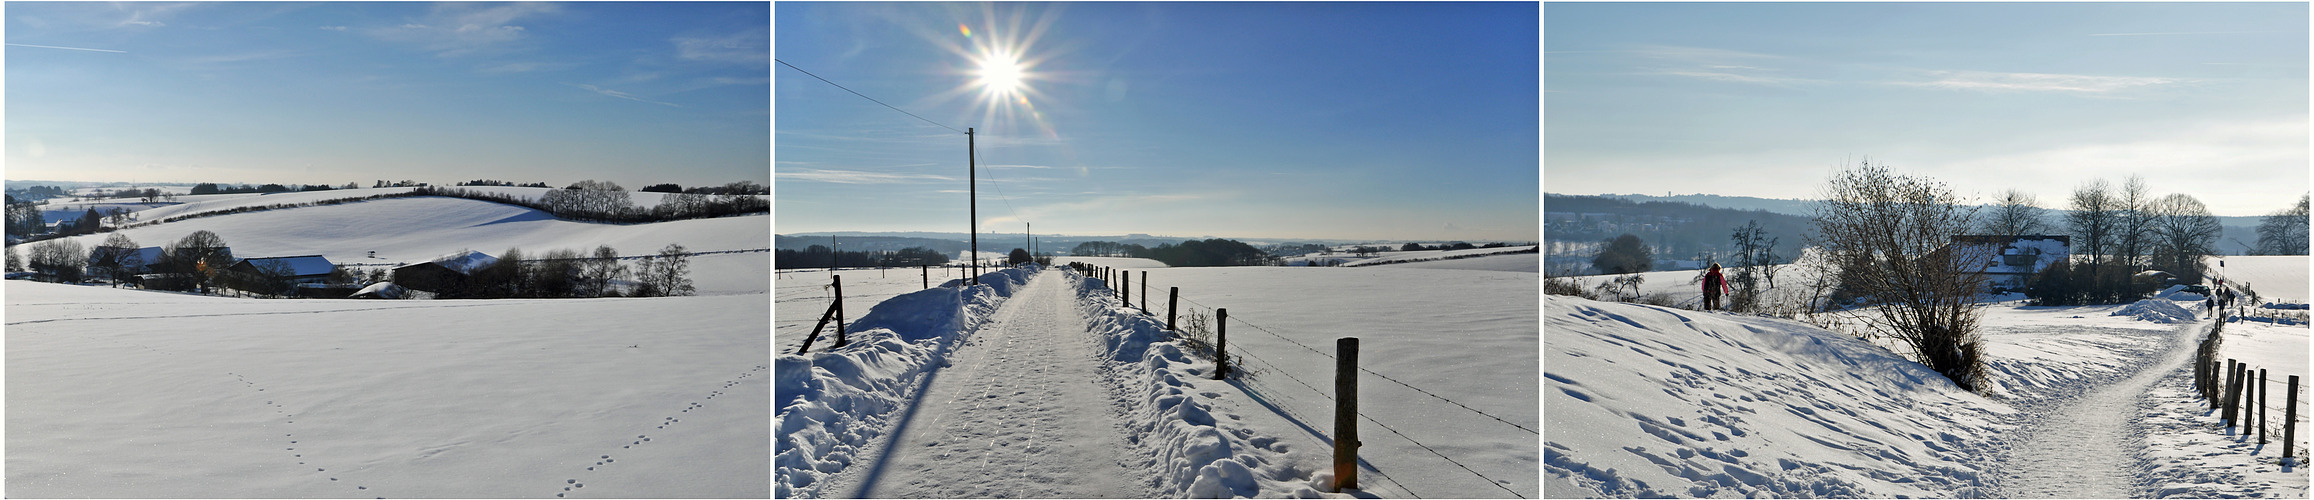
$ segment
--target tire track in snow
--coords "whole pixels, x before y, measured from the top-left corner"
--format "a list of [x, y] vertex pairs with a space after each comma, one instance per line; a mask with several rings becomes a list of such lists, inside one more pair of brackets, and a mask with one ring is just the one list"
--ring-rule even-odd
[[2016, 498], [2130, 498], [2143, 496], [2137, 476], [2146, 469], [2143, 436], [2138, 432], [2139, 400], [2154, 384], [2182, 368], [2189, 361], [2195, 345], [2193, 339], [2207, 322], [2194, 322], [2178, 327], [2157, 359], [2126, 378], [2079, 396], [2069, 403], [2057, 405], [2034, 428], [2032, 432], [2004, 458], [2003, 470], [2010, 471], [2003, 482], [2004, 496]]
[[884, 446], [896, 451], [873, 477], [845, 477], [856, 497], [867, 498], [1056, 498], [1147, 497], [1153, 494], [1139, 479], [1150, 476], [1125, 465], [1128, 446], [1119, 430], [1109, 391], [1100, 383], [1092, 339], [1063, 276], [1040, 274], [949, 358], [956, 370], [934, 381], [923, 396], [922, 425], [908, 425], [904, 433], [891, 436]]
[[472, 304], [407, 306], [295, 311], [286, 311], [177, 315], [106, 317], [82, 317], [33, 320], [5, 323], [6, 326], [59, 322], [83, 321], [126, 320], [194, 318], [303, 314], [321, 314], [345, 312], [355, 312], [391, 310], [451, 308], [502, 306], [509, 304]]

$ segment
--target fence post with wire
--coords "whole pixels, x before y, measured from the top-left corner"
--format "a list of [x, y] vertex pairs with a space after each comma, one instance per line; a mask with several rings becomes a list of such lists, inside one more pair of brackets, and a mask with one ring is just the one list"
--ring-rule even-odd
[[[1210, 356], [1214, 361], [1214, 379], [1227, 381], [1270, 402], [1269, 406], [1289, 419], [1308, 423], [1314, 430], [1319, 421], [1300, 416], [1287, 393], [1271, 390], [1262, 382], [1274, 374], [1310, 391], [1305, 393], [1333, 403], [1334, 415], [1334, 490], [1358, 489], [1359, 452], [1364, 443], [1359, 439], [1358, 420], [1362, 419], [1493, 486], [1521, 499], [1528, 497], [1506, 486], [1514, 481], [1496, 479], [1364, 412], [1357, 405], [1360, 376], [1374, 376], [1392, 387], [1400, 387], [1539, 437], [1534, 427], [1520, 424], [1371, 369], [1358, 366], [1359, 338], [1340, 337], [1333, 352], [1325, 351], [1244, 319], [1241, 315], [1203, 304], [1183, 294], [1179, 286], [1169, 286], [1165, 324], [1168, 335], [1193, 354]], [[1225, 331], [1230, 322], [1268, 335], [1335, 362], [1335, 390], [1328, 391], [1287, 371], [1242, 341], [1234, 351], [1230, 350]], [[1090, 265], [1079, 268], [1089, 278], [1112, 278], [1129, 271]], [[1376, 467], [1371, 473], [1413, 496], [1421, 495]], [[1156, 276], [1145, 272], [1141, 279], [1145, 291]], [[1387, 399], [1395, 404], [1413, 404], [1421, 400]], [[1117, 294], [1121, 305], [1132, 307], [1121, 292]], [[1144, 308], [1140, 313], [1155, 317], [1155, 313]], [[1147, 302], [1149, 293], [1142, 293], [1142, 301]], [[1121, 284], [1106, 282], [1113, 287]]]
[[2269, 368], [2254, 368], [2247, 362], [2235, 359], [2218, 357], [2225, 322], [2222, 314], [2219, 321], [2213, 324], [2206, 338], [2201, 341], [2194, 358], [2193, 378], [2196, 394], [2204, 399], [2207, 405], [2204, 415], [2218, 417], [2221, 430], [2238, 442], [2249, 443], [2253, 438], [2261, 450], [2268, 443], [2277, 425], [2282, 442], [2281, 460], [2286, 464], [2297, 464], [2296, 428], [2300, 414], [2297, 409], [2300, 375], [2288, 375], [2283, 387], [2284, 406], [2280, 407], [2281, 417], [2278, 421], [2271, 418], [2275, 408], [2271, 404], [2272, 375]]

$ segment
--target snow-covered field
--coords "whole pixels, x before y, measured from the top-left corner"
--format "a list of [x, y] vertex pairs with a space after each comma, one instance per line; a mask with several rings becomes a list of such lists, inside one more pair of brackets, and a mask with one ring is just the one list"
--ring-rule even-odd
[[[610, 245], [624, 256], [652, 254], [670, 243], [682, 244], [689, 252], [765, 249], [769, 247], [769, 216], [744, 216], [638, 224], [599, 224], [559, 220], [544, 212], [516, 206], [450, 197], [413, 197], [218, 216], [119, 230], [142, 246], [165, 246], [195, 231], [208, 230], [222, 238], [238, 257], [321, 255], [337, 264], [391, 265], [420, 262], [465, 249], [497, 255], [513, 247], [535, 256], [548, 250], [567, 249], [589, 252], [598, 245]], [[690, 273], [700, 294], [754, 294], [767, 290], [771, 256], [767, 251], [692, 256]], [[107, 233], [73, 237], [85, 248], [93, 248], [108, 237]], [[273, 194], [267, 198], [343, 192]]]
[[[2211, 324], [2194, 296], [2164, 297], [2128, 306], [2028, 307], [2012, 301], [1987, 306], [1981, 330], [1994, 383], [1985, 396], [1967, 393], [1885, 347], [1792, 321], [1550, 296], [1546, 309], [1546, 475], [1550, 496], [1877, 496], [2040, 497], [2305, 497], [2308, 471], [2276, 463], [2279, 447], [2226, 433], [2191, 387], [2190, 352]], [[2305, 374], [2307, 327], [2229, 323], [2224, 356], [2248, 359], [2277, 373]], [[2305, 277], [2305, 258], [2232, 258], [2227, 265], [2237, 280], [2285, 283]], [[1695, 271], [1649, 273], [1647, 289], [1678, 293]], [[2276, 422], [2284, 403], [2280, 382], [2271, 388]], [[2309, 402], [2300, 398], [2301, 421]]]
[[[1231, 309], [1229, 352], [1246, 357], [1231, 382], [1211, 381], [1212, 361], [1190, 355], [1163, 333], [1163, 297], [1151, 301], [1155, 316], [1120, 304], [1102, 282], [1059, 270], [1036, 274], [1035, 280], [1065, 280], [1097, 348], [1077, 355], [1099, 363], [1098, 376], [1016, 367], [1006, 370], [1028, 381], [1096, 380], [1109, 386], [1110, 400], [1063, 396], [957, 407], [945, 397], [926, 402], [923, 394], [950, 394], [930, 374], [973, 380], [989, 366], [1006, 367], [1009, 349], [1036, 348], [1047, 343], [1015, 345], [1015, 339], [1041, 331], [1002, 326], [1053, 315], [1006, 314], [999, 308], [1049, 307], [1051, 282], [991, 278], [989, 287], [911, 292], [886, 301], [855, 326], [852, 348], [779, 357], [777, 496], [835, 497], [937, 484], [947, 496], [1061, 495], [1041, 484], [982, 485], [941, 468], [893, 465], [891, 455], [935, 452], [890, 448], [892, 439], [965, 447], [949, 451], [1025, 467], [1036, 459], [1014, 457], [996, 445], [1037, 429], [951, 428], [953, 422], [1043, 418], [1032, 401], [1066, 399], [1052, 404], [1108, 406], [1135, 454], [1118, 461], [1141, 479], [1101, 496], [1335, 496], [1328, 492], [1334, 339], [1345, 335], [1362, 338], [1361, 411], [1361, 485], [1367, 494], [1389, 497], [1535, 497], [1537, 406], [1534, 273], [1453, 270], [1254, 267], [1150, 269], [1153, 290], [1182, 286], [1185, 309], [1207, 304]], [[993, 438], [989, 442], [896, 436], [912, 422]]]
[[6, 290], [6, 489], [13, 497], [425, 497], [508, 498], [767, 497], [768, 347], [764, 294], [633, 299], [365, 301], [235, 299], [9, 280]]

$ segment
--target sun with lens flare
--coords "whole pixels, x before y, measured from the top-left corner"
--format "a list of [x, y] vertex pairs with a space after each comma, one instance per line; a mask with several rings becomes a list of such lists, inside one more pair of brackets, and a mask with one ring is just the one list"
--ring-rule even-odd
[[1025, 74], [1025, 69], [1016, 55], [999, 53], [990, 53], [980, 61], [980, 68], [978, 72], [979, 82], [984, 91], [992, 95], [1009, 95], [1017, 93], [1023, 82]]

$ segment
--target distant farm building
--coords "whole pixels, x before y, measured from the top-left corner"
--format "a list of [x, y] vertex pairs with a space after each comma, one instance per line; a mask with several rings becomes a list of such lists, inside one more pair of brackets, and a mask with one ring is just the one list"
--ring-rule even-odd
[[285, 281], [292, 284], [323, 283], [327, 281], [335, 267], [331, 262], [319, 255], [307, 256], [250, 258], [239, 260], [227, 268], [229, 272], [253, 276], [264, 276]]
[[442, 256], [430, 261], [398, 267], [392, 270], [392, 282], [407, 289], [439, 293], [454, 292], [463, 288], [469, 281], [473, 273], [497, 263], [499, 259], [480, 252], [468, 250]]
[[1952, 238], [1951, 247], [1991, 253], [1990, 266], [1980, 272], [1988, 277], [1987, 286], [1995, 290], [2022, 290], [2034, 275], [2056, 263], [2066, 261], [2070, 257], [2069, 235], [2027, 235], [2009, 236], [1987, 235], [1959, 235]]

